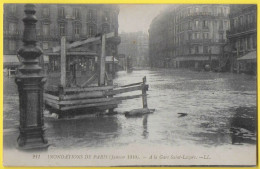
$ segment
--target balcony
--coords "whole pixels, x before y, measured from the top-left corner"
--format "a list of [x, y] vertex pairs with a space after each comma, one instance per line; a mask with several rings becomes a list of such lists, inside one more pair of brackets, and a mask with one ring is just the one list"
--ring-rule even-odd
[[235, 34], [241, 33], [245, 33], [253, 31], [256, 31], [256, 23], [251, 23], [253, 24], [250, 24], [239, 26], [235, 28], [233, 27], [228, 31], [227, 32], [227, 36], [231, 36]]

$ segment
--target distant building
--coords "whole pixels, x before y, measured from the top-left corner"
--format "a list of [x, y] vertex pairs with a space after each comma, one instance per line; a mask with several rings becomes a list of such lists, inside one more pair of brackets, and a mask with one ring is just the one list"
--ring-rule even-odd
[[[85, 39], [96, 36], [102, 33], [114, 32], [117, 37], [118, 33], [118, 20], [119, 8], [115, 5], [104, 5], [98, 4], [94, 5], [78, 4], [36, 4], [36, 16], [38, 20], [37, 25], [36, 23], [38, 44], [43, 50], [44, 54], [50, 56], [49, 62], [50, 62], [49, 68], [52, 70], [59, 70], [59, 66], [57, 63], [59, 60], [59, 55], [52, 53], [52, 47], [59, 46], [61, 37], [66, 35], [67, 42], [70, 43], [76, 41]], [[24, 4], [4, 4], [4, 55], [17, 55], [17, 50], [23, 45], [22, 38], [24, 27], [22, 20], [24, 16]], [[93, 53], [99, 54], [100, 45], [95, 43], [84, 46], [84, 50], [74, 52], [73, 56], [74, 60], [80, 61], [84, 60], [84, 57], [88, 57], [88, 53], [94, 54]], [[116, 37], [107, 41], [106, 48], [106, 56], [113, 56], [117, 57], [117, 47], [120, 42], [120, 38]], [[85, 67], [82, 65], [77, 67], [80, 69]]]
[[229, 42], [229, 48], [224, 52], [227, 56], [227, 62], [228, 68], [232, 71], [253, 73], [256, 74], [256, 63], [257, 33], [256, 29], [257, 27], [257, 23], [256, 19], [257, 13], [257, 5], [230, 5], [230, 30], [227, 35]]
[[148, 66], [149, 61], [148, 60], [148, 39], [149, 41], [148, 34], [147, 34], [143, 32], [133, 32], [129, 33], [122, 33], [119, 35], [121, 39], [121, 42], [119, 46], [118, 47], [118, 53], [122, 54], [126, 57], [130, 57], [132, 60], [133, 67], [134, 66]]
[[149, 49], [150, 63], [152, 67], [176, 67], [193, 68], [202, 69], [206, 64], [210, 64], [213, 67], [218, 67], [220, 63], [219, 61], [223, 52], [222, 49], [226, 42], [226, 31], [229, 30], [229, 5], [221, 4], [191, 4], [189, 5], [177, 5], [170, 7], [154, 19], [150, 25], [149, 34]]

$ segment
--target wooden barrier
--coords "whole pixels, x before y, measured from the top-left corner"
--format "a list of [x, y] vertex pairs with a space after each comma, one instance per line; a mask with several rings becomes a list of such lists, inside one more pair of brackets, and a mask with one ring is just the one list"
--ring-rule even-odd
[[[138, 98], [142, 97], [143, 107], [147, 109], [147, 96], [146, 91], [148, 90], [148, 86], [146, 83], [146, 77], [144, 77], [142, 82], [135, 83], [122, 86], [118, 87], [114, 87], [112, 81], [108, 81], [110, 86], [99, 86], [82, 88], [74, 87], [68, 88], [61, 86], [55, 88], [57, 93], [59, 93], [57, 96], [49, 93], [45, 93], [44, 96], [45, 104], [49, 106], [54, 109], [56, 109], [60, 111], [64, 111], [78, 109], [95, 107], [97, 108], [102, 107], [108, 109], [110, 114], [114, 108], [124, 100]], [[142, 94], [127, 96], [115, 96], [119, 94], [135, 91], [139, 90], [143, 93]], [[53, 92], [53, 90], [50, 91]]]

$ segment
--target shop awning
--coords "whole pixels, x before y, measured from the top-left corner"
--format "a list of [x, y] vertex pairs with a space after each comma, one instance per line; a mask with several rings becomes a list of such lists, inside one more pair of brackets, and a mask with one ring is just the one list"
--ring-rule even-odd
[[[106, 63], [113, 63], [113, 56], [106, 56], [106, 60], [105, 58]], [[115, 57], [114, 59], [114, 63], [119, 63], [119, 62]], [[95, 62], [97, 62], [98, 58], [96, 56], [95, 58]]]
[[15, 66], [20, 65], [19, 59], [18, 59], [17, 55], [4, 55], [4, 59], [3, 60], [4, 66]]
[[256, 52], [257, 51], [252, 51], [254, 52], [250, 52], [243, 56], [237, 59], [239, 61], [247, 61], [252, 60], [250, 61], [255, 60], [256, 62], [256, 55], [257, 57]]
[[[113, 63], [113, 56], [106, 56], [106, 63]], [[115, 57], [114, 59], [114, 63], [118, 63], [118, 61]]]

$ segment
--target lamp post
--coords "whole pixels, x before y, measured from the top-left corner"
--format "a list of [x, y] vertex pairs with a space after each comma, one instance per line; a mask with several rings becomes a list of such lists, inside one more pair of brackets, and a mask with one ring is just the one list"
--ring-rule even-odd
[[23, 47], [18, 50], [18, 54], [22, 59], [22, 64], [20, 68], [15, 80], [18, 87], [19, 97], [20, 121], [20, 127], [19, 125], [20, 132], [19, 136], [17, 140], [18, 148], [26, 150], [31, 149], [45, 149], [49, 146], [47, 141], [44, 136], [43, 106], [43, 86], [46, 80], [41, 72], [42, 69], [39, 65], [39, 58], [42, 54], [42, 50], [36, 46], [36, 24], [37, 20], [35, 16], [35, 5], [31, 4], [26, 4], [24, 11], [26, 15], [24, 19], [23, 18], [24, 26], [23, 40], [24, 44]]

